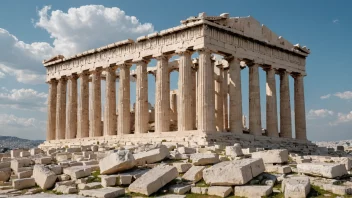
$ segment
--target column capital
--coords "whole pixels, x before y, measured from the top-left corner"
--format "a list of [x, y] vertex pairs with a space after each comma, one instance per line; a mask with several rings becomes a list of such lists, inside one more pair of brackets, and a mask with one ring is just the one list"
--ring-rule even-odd
[[297, 72], [291, 72], [290, 74], [293, 78], [297, 78], [302, 77], [302, 79], [305, 75], [302, 74]]
[[101, 73], [103, 70], [103, 68], [101, 67], [97, 67], [97, 68], [89, 70], [91, 74], [97, 73]]
[[171, 57], [171, 55], [165, 54], [162, 54], [158, 55], [152, 57], [155, 58], [157, 60], [166, 59], [168, 61]]
[[142, 59], [134, 61], [133, 63], [138, 64], [150, 64], [148, 63], [152, 60], [146, 58], [142, 58]]
[[181, 51], [182, 50], [174, 52], [178, 55], [192, 55], [193, 53], [193, 51], [189, 50], [183, 50]]
[[271, 65], [262, 65], [263, 70], [267, 72], [272, 70], [276, 71], [278, 70]]
[[118, 67], [121, 68], [130, 68], [132, 65], [132, 63], [122, 63], [124, 64], [119, 64]]
[[59, 81], [57, 79], [53, 78], [48, 81], [47, 82], [48, 84], [57, 83]]
[[67, 81], [68, 79], [68, 77], [64, 75], [65, 76], [61, 76], [58, 80], [59, 81]]
[[213, 52], [209, 49], [207, 48], [203, 48], [201, 49], [197, 49], [198, 54], [200, 52], [209, 53]]
[[108, 67], [107, 67], [102, 70], [104, 71], [115, 71], [118, 67], [118, 65], [113, 65]]
[[76, 73], [74, 73], [66, 78], [69, 80], [74, 80], [78, 79], [78, 74]]
[[90, 74], [89, 70], [82, 70], [84, 71], [79, 71], [81, 72], [77, 73], [79, 77], [85, 76], [89, 76]]

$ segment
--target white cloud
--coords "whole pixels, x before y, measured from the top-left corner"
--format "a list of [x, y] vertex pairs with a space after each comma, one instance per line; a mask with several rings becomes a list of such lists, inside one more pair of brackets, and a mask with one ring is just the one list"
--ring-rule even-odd
[[336, 116], [338, 116], [337, 120], [335, 120], [334, 122], [328, 123], [333, 126], [333, 125], [337, 125], [341, 123], [343, 123], [352, 122], [352, 111], [350, 111], [350, 112], [346, 114], [344, 113], [338, 113], [338, 115]]
[[332, 22], [335, 24], [339, 23], [339, 20], [338, 19], [334, 19]]
[[5, 74], [4, 73], [0, 71], [0, 78], [4, 78], [5, 76]]
[[60, 10], [51, 11], [51, 14], [48, 13], [52, 6], [46, 6], [38, 11], [39, 19], [35, 24], [36, 27], [40, 27], [46, 30], [54, 40], [53, 44], [57, 52], [64, 55], [70, 55], [90, 49], [95, 48], [115, 42], [129, 38], [135, 39], [139, 36], [148, 34], [154, 32], [154, 28], [152, 24], [148, 23], [142, 23], [134, 16], [129, 16], [122, 10], [116, 7], [108, 8], [101, 5], [88, 5], [77, 8], [70, 8], [67, 13]]
[[319, 98], [321, 99], [327, 99], [331, 97], [331, 94], [326, 94], [328, 95], [324, 95]]
[[352, 91], [347, 91], [343, 92], [338, 92], [333, 95], [342, 99], [352, 99]]
[[334, 115], [334, 112], [330, 110], [326, 109], [318, 109], [316, 110], [312, 109], [308, 111], [307, 118], [310, 119], [325, 118], [325, 117]]
[[38, 92], [32, 89], [14, 89], [10, 91], [3, 87], [1, 91], [0, 89], [0, 107], [9, 107], [15, 109], [29, 110], [34, 111], [38, 111], [45, 112], [47, 100], [47, 94], [42, 92]]
[[10, 34], [7, 30], [0, 28], [0, 71], [3, 75], [14, 76], [18, 82], [36, 84], [45, 82], [43, 77], [45, 72], [45, 69], [41, 63], [42, 60], [51, 57], [54, 53], [54, 49], [48, 43], [42, 42], [36, 42], [29, 44], [24, 43], [24, 42], [17, 39], [14, 35]]
[[24, 127], [37, 127], [37, 126], [39, 122], [34, 118], [25, 118], [19, 117], [9, 114], [0, 114], [0, 126], [7, 126]]
[[[4, 65], [0, 64], [0, 70], [1, 70], [5, 73], [10, 76], [14, 76], [18, 82], [29, 84], [41, 84], [45, 82], [45, 75], [34, 72], [30, 70], [19, 70], [8, 67]], [[1, 79], [1, 74], [0, 77]], [[0, 73], [2, 73], [1, 71]]]

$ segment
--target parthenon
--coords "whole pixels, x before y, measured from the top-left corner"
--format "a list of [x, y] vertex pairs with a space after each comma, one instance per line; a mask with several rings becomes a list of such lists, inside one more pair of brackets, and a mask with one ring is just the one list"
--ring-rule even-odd
[[[192, 141], [197, 144], [208, 144], [212, 142], [225, 142], [247, 140], [271, 140], [307, 144], [304, 90], [305, 64], [310, 51], [307, 47], [293, 44], [275, 33], [252, 17], [231, 17], [226, 13], [216, 16], [208, 16], [203, 12], [196, 17], [191, 17], [182, 21], [179, 26], [157, 32], [133, 40], [129, 39], [91, 50], [67, 58], [61, 55], [42, 61], [47, 71], [47, 81], [49, 85], [48, 104], [47, 137], [46, 144], [56, 144], [81, 143], [92, 141], [113, 141], [122, 143], [133, 142], [172, 141], [183, 142]], [[249, 104], [248, 129], [243, 122], [241, 76], [242, 70], [247, 67], [249, 72]], [[260, 67], [266, 72], [266, 128], [264, 131], [262, 120], [259, 74]], [[154, 107], [148, 102], [148, 74], [155, 75], [155, 102]], [[178, 88], [174, 91], [170, 90], [170, 75], [171, 71], [178, 71]], [[131, 105], [131, 80], [136, 81], [136, 105]], [[294, 107], [291, 107], [289, 78], [293, 78]], [[276, 90], [276, 75], [280, 75], [279, 90]], [[147, 66], [153, 59], [156, 63], [155, 67]], [[104, 103], [102, 106], [102, 89], [105, 89]], [[171, 56], [178, 56], [178, 59], [172, 60]], [[105, 88], [101, 86], [104, 79]], [[294, 113], [291, 118], [291, 109]]]

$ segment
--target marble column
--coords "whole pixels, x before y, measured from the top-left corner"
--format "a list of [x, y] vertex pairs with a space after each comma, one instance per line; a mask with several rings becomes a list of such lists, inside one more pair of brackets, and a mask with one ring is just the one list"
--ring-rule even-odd
[[111, 66], [105, 69], [106, 75], [106, 82], [105, 101], [104, 122], [104, 135], [117, 135], [117, 129], [116, 124], [117, 126], [116, 109], [116, 74], [115, 72], [116, 68], [115, 66]]
[[292, 138], [292, 132], [291, 113], [290, 90], [289, 85], [289, 75], [287, 71], [283, 70], [281, 71], [280, 72], [280, 137], [288, 138]]
[[249, 128], [250, 134], [259, 136], [262, 135], [261, 119], [261, 115], [260, 94], [259, 73], [258, 69], [260, 65], [256, 64], [252, 64], [254, 65], [249, 66]]
[[275, 71], [276, 73], [275, 69], [271, 68], [265, 68], [266, 74], [266, 121], [267, 135], [271, 137], [279, 137], [278, 130], [277, 106], [276, 86]]
[[241, 72], [240, 61], [236, 58], [232, 56], [229, 56], [224, 58], [228, 61], [229, 67], [229, 84], [228, 88], [229, 96], [229, 123], [230, 131], [234, 133], [243, 133], [242, 116], [242, 100], [241, 79]]
[[57, 92], [56, 111], [56, 139], [58, 140], [65, 139], [66, 119], [66, 96], [67, 84], [67, 80], [65, 76], [64, 76], [59, 79], [59, 80], [57, 88]]
[[156, 85], [155, 109], [155, 132], [165, 132], [170, 131], [170, 97], [169, 76], [169, 72], [168, 63], [169, 57], [164, 55], [157, 57]]
[[294, 79], [294, 99], [295, 119], [295, 135], [296, 139], [305, 140], [307, 140], [306, 129], [306, 122], [305, 107], [304, 88], [304, 83], [303, 78], [304, 76], [300, 74], [295, 74], [293, 75]]
[[[170, 112], [169, 117], [170, 115], [170, 121], [178, 122], [177, 121], [178, 114], [177, 111], [178, 113], [177, 106], [178, 100], [177, 95], [177, 91], [171, 91], [170, 94]], [[171, 127], [171, 123], [170, 126], [170, 130], [172, 130]]]
[[217, 65], [217, 68], [215, 68], [219, 71], [215, 73], [217, 73], [216, 80], [214, 81], [215, 91], [215, 113], [216, 129], [217, 131], [222, 132], [224, 131], [224, 117], [223, 112], [224, 114], [223, 105], [223, 101], [224, 97], [223, 90], [223, 67], [222, 65]]
[[118, 134], [122, 135], [123, 134], [130, 134], [131, 132], [131, 122], [130, 101], [130, 70], [131, 64], [124, 63], [126, 64], [119, 65], [120, 71], [119, 69], [120, 74], [119, 76], [120, 80], [119, 83], [118, 104]]
[[76, 138], [77, 134], [77, 78], [78, 78], [77, 74], [74, 74], [68, 77], [68, 104], [67, 108], [66, 127], [66, 139], [72, 139]]
[[198, 95], [199, 95], [197, 100], [198, 104], [198, 109], [197, 107], [198, 113], [197, 112], [198, 120], [198, 130], [202, 132], [216, 132], [215, 121], [215, 96], [214, 91], [215, 93], [214, 86], [214, 67], [213, 62], [211, 59], [211, 54], [210, 50], [206, 49], [198, 50], [199, 56], [198, 82]]
[[56, 79], [53, 79], [48, 82], [49, 86], [48, 103], [47, 125], [47, 136], [46, 134], [47, 140], [54, 140], [55, 138], [56, 117], [56, 115], [57, 89], [57, 85], [58, 83]]
[[78, 121], [78, 128], [77, 137], [81, 138], [88, 137], [89, 137], [89, 73], [88, 71], [84, 71], [79, 75], [80, 79], [80, 93], [79, 102]]
[[149, 61], [143, 60], [136, 63], [136, 73], [137, 77], [136, 86], [136, 99], [135, 120], [135, 133], [147, 133], [149, 128], [149, 114], [148, 93], [148, 79], [147, 66]]
[[102, 130], [101, 123], [102, 118], [101, 111], [101, 74], [102, 70], [99, 68], [98, 68], [92, 72], [92, 118], [91, 122], [92, 120], [91, 128], [92, 126], [92, 136], [95, 137], [102, 136], [103, 134], [101, 128]]
[[222, 80], [223, 98], [223, 125], [225, 132], [229, 128], [228, 111], [228, 70], [229, 70], [228, 68], [224, 68], [222, 79], [224, 80]]
[[177, 99], [178, 105], [177, 103], [178, 111], [177, 117], [178, 123], [178, 130], [181, 131], [193, 130], [194, 128], [193, 115], [190, 111], [192, 108], [192, 91], [193, 87], [192, 71], [192, 67], [191, 52], [187, 51], [186, 51], [179, 54], [180, 58], [179, 59], [179, 69], [178, 92], [178, 101]]
[[193, 130], [195, 130], [197, 127], [197, 107], [196, 109], [197, 103], [197, 68], [195, 67], [193, 67], [191, 73], [191, 117], [192, 125], [191, 123], [192, 129]]

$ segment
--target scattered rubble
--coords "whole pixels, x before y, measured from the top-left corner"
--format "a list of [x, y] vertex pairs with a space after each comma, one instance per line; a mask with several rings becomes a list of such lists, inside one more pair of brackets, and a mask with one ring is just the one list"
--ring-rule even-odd
[[62, 148], [35, 148], [28, 150], [13, 150], [0, 156], [0, 196], [31, 195], [39, 197], [59, 196], [60, 194], [90, 197], [115, 197], [119, 196], [128, 197], [148, 196], [165, 197], [183, 197], [193, 194], [200, 197], [207, 195], [211, 196], [226, 197], [230, 196], [249, 197], [277, 196], [284, 197], [329, 196], [345, 196], [352, 195], [352, 183], [351, 178], [352, 156], [340, 148], [321, 155], [322, 147], [314, 153], [304, 151], [293, 153], [284, 149], [242, 148], [240, 144], [230, 146], [216, 145], [205, 147], [194, 147], [165, 144], [160, 144], [132, 145], [124, 146], [103, 144], [87, 146], [73, 146]]

